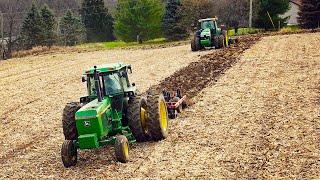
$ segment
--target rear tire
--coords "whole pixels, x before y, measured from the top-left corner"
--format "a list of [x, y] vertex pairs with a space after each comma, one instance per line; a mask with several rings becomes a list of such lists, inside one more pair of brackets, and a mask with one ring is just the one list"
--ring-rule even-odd
[[219, 37], [218, 36], [214, 36], [213, 41], [214, 39], [214, 45], [215, 49], [219, 49], [220, 48]]
[[166, 103], [164, 98], [163, 95], [153, 95], [148, 98], [148, 113], [149, 117], [148, 122], [148, 128], [153, 140], [157, 141], [162, 140], [166, 138], [168, 134], [168, 115]]
[[224, 35], [220, 34], [222, 35], [214, 36], [214, 43], [215, 49], [219, 49], [225, 47], [225, 39]]
[[145, 108], [143, 109], [147, 110], [147, 101], [143, 98], [140, 96], [136, 96], [129, 101], [129, 105], [127, 111], [128, 123], [131, 130], [135, 138], [138, 142], [143, 142], [148, 140], [148, 131], [147, 126], [145, 121], [143, 124], [141, 117], [141, 108]]
[[80, 103], [76, 102], [71, 102], [66, 105], [63, 111], [62, 123], [63, 127], [63, 132], [66, 140], [77, 140], [78, 138], [78, 134], [76, 126], [75, 115], [75, 114], [81, 107]]
[[73, 141], [69, 140], [65, 140], [62, 146], [61, 151], [61, 156], [64, 167], [68, 168], [76, 165], [77, 163], [77, 149], [74, 145]]
[[115, 149], [115, 153], [117, 161], [124, 163], [127, 163], [129, 160], [129, 146], [128, 139], [123, 135], [118, 135], [117, 137], [116, 135]]
[[224, 36], [222, 35], [217, 36], [215, 37], [215, 41], [216, 43], [215, 48], [218, 49], [225, 47]]

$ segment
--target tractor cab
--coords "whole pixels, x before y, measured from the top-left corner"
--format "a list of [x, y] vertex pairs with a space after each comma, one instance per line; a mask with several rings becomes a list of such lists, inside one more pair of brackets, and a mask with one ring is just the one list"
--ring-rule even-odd
[[202, 30], [206, 29], [210, 29], [213, 30], [217, 29], [218, 25], [217, 24], [217, 18], [208, 18], [206, 19], [200, 19], [198, 22], [198, 30], [202, 29]]
[[135, 89], [135, 84], [130, 84], [128, 76], [128, 73], [132, 73], [131, 65], [126, 65], [122, 63], [117, 63], [115, 64], [108, 64], [97, 67], [95, 66], [86, 71], [82, 79], [83, 82], [86, 82], [87, 86], [88, 96], [80, 99], [81, 102], [89, 102], [97, 98], [100, 102], [105, 97], [110, 97], [110, 98], [118, 96], [122, 96], [129, 97], [134, 95]]
[[210, 48], [215, 47], [215, 49], [223, 48], [224, 47], [228, 46], [229, 43], [227, 33], [225, 30], [218, 26], [218, 18], [205, 18], [207, 19], [202, 19], [198, 20], [198, 23], [197, 30], [194, 35], [194, 37], [191, 42], [191, 50], [194, 51], [198, 51], [206, 48]]
[[[114, 64], [107, 64], [99, 66], [95, 66], [91, 68], [87, 71], [85, 71], [82, 81], [86, 82], [88, 95], [80, 98], [80, 103], [85, 104], [89, 103], [95, 100], [99, 101], [97, 102], [108, 101], [111, 105], [112, 110], [113, 108], [115, 114], [122, 116], [123, 109], [130, 97], [134, 97], [136, 90], [135, 84], [130, 84], [129, 80], [128, 73], [132, 73], [131, 66], [121, 63], [116, 63]], [[86, 110], [86, 107], [82, 108]]]

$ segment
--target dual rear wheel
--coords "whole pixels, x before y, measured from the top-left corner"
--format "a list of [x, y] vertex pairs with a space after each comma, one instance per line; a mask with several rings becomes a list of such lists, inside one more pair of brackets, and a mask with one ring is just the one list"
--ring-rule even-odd
[[149, 140], [153, 140], [157, 141], [162, 140], [166, 138], [168, 134], [168, 114], [165, 100], [163, 95], [153, 95], [146, 98], [142, 98], [141, 96], [137, 96], [133, 98], [129, 104], [128, 112], [129, 126], [134, 136], [138, 142], [144, 142]]

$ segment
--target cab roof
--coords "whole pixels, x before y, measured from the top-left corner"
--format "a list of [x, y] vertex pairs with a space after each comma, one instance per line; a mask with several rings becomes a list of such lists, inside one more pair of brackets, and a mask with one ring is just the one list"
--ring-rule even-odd
[[219, 19], [216, 17], [214, 18], [212, 18], [200, 19], [199, 22], [210, 21], [217, 21]]
[[[101, 73], [105, 73], [118, 71], [124, 68], [130, 66], [121, 62], [118, 63], [113, 63], [101, 65], [98, 65], [96, 69]], [[94, 69], [96, 68], [92, 67], [89, 67], [91, 68], [83, 73], [86, 74], [94, 74]]]

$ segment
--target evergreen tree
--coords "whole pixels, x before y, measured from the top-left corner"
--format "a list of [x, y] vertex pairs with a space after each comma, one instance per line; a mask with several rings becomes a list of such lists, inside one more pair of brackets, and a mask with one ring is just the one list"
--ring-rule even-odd
[[261, 0], [260, 7], [260, 9], [258, 13], [258, 17], [255, 23], [257, 27], [266, 28], [264, 29], [269, 29], [273, 28], [273, 25], [270, 19], [271, 16], [271, 18], [275, 26], [278, 25], [279, 22], [283, 25], [287, 19], [287, 16], [286, 18], [282, 18], [278, 15], [281, 15], [288, 11], [289, 9], [289, 0]]
[[165, 37], [169, 40], [179, 40], [183, 39], [187, 37], [187, 32], [186, 27], [183, 26], [181, 22], [182, 20], [181, 8], [182, 4], [181, 4], [180, 0], [167, 0], [166, 5], [166, 9], [163, 20], [162, 25], [163, 23], [163, 30]]
[[41, 19], [40, 14], [35, 4], [32, 4], [32, 6], [28, 13], [23, 22], [21, 36], [22, 34], [23, 41], [26, 48], [29, 49], [35, 46], [40, 44], [41, 40]]
[[124, 41], [129, 42], [135, 41], [138, 39], [139, 41], [153, 39], [161, 36], [162, 24], [161, 25], [164, 10], [162, 2], [159, 0], [119, 0], [118, 3], [116, 15], [115, 29], [115, 33], [117, 37]]
[[61, 20], [60, 25], [60, 31], [62, 39], [64, 45], [71, 46], [75, 45], [78, 43], [82, 42], [85, 38], [85, 28], [80, 18], [75, 16], [70, 10], [68, 10]]
[[40, 15], [41, 13], [41, 21], [42, 19], [41, 26], [41, 33], [42, 45], [49, 46], [49, 47], [52, 46], [55, 40], [55, 35], [54, 30], [55, 24], [55, 20], [53, 12], [51, 11], [47, 5], [45, 5], [41, 10]]
[[112, 40], [114, 39], [113, 30], [113, 23], [114, 19], [113, 18], [108, 11], [108, 9], [106, 8], [103, 0], [84, 0], [82, 4], [82, 8], [80, 11], [84, 25], [85, 25], [87, 34], [87, 40], [91, 42], [104, 41]]
[[302, 0], [301, 3], [300, 9], [299, 16], [298, 20], [301, 27], [304, 28], [310, 28], [314, 29], [316, 28], [320, 28], [320, 0]]

